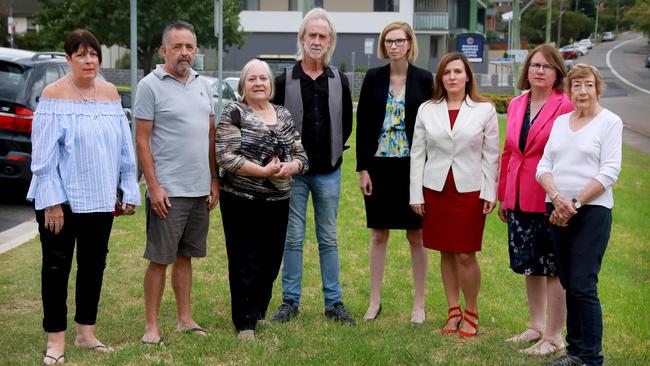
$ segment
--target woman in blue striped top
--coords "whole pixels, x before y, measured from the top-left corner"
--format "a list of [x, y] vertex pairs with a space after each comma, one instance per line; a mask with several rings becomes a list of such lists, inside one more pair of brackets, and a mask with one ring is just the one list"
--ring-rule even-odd
[[[140, 193], [136, 178], [135, 160], [129, 125], [123, 112], [116, 88], [110, 83], [96, 78], [101, 60], [100, 44], [90, 32], [77, 29], [68, 35], [64, 45], [70, 70], [69, 74], [46, 87], [35, 114], [32, 133], [32, 179], [27, 198], [34, 201], [43, 253], [42, 272], [43, 328], [48, 333], [47, 349], [42, 364], [47, 365], [64, 362], [66, 319], [67, 284], [76, 241], [77, 249], [77, 277], [75, 301], [76, 338], [74, 343], [77, 347], [93, 349], [100, 352], [109, 352], [113, 350], [95, 337], [95, 324], [114, 213], [133, 214], [134, 206], [140, 204]], [[122, 198], [115, 199], [119, 190]]]

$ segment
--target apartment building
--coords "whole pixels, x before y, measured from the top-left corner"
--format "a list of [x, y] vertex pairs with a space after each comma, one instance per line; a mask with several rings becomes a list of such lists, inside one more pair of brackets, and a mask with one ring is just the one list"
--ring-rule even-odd
[[[240, 22], [246, 34], [246, 44], [240, 49], [233, 46], [224, 57], [224, 70], [239, 70], [249, 59], [263, 55], [290, 56], [296, 53], [296, 37], [303, 15], [303, 8], [307, 2], [309, 8], [321, 7], [328, 11], [335, 24], [338, 36], [336, 49], [331, 62], [335, 67], [345, 64], [347, 71], [352, 71], [352, 66], [374, 67], [386, 63], [376, 58], [376, 50], [379, 34], [384, 26], [393, 21], [406, 21], [414, 27], [420, 52], [415, 64], [428, 69], [434, 69], [440, 57], [454, 47], [453, 34], [468, 32], [469, 28], [470, 1], [477, 1], [478, 17], [477, 31], [484, 34], [486, 5], [480, 0], [312, 0], [306, 2], [302, 0], [243, 0]], [[372, 54], [366, 54], [366, 46], [372, 41]]]

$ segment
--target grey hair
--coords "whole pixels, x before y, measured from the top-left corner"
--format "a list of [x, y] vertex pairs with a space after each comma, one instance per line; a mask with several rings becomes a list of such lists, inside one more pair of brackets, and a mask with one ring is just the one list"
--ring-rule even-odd
[[196, 42], [197, 39], [193, 24], [180, 20], [177, 20], [172, 22], [168, 23], [164, 29], [162, 37], [162, 46], [167, 47], [168, 36], [169, 32], [173, 29], [184, 29], [189, 30], [193, 35]]
[[309, 11], [304, 17], [297, 36], [297, 53], [296, 57], [299, 61], [303, 59], [304, 48], [304, 42], [300, 40], [304, 39], [307, 24], [311, 21], [317, 19], [325, 20], [328, 24], [330, 29], [330, 36], [332, 39], [331, 45], [326, 52], [324, 58], [324, 64], [329, 64], [336, 45], [336, 31], [334, 23], [325, 10], [319, 7], [316, 7]]
[[244, 102], [245, 98], [244, 88], [247, 76], [250, 69], [254, 64], [259, 63], [263, 65], [268, 78], [269, 78], [271, 91], [269, 97], [270, 100], [273, 99], [275, 91], [275, 84], [273, 74], [271, 69], [268, 63], [259, 59], [253, 58], [244, 65], [240, 73], [240, 76], [238, 84], [238, 92]]

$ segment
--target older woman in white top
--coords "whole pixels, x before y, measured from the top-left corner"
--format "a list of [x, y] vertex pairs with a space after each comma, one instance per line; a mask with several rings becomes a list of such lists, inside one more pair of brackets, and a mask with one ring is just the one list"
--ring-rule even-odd
[[551, 237], [557, 259], [560, 280], [566, 291], [567, 319], [567, 354], [549, 363], [556, 366], [569, 365], [602, 365], [604, 359], [600, 354], [602, 347], [602, 314], [597, 291], [598, 275], [610, 234], [613, 202], [612, 186], [617, 180], [621, 167], [622, 132], [623, 124], [619, 117], [601, 106], [598, 101], [605, 88], [601, 75], [595, 67], [578, 63], [569, 72], [567, 77], [568, 91], [576, 111], [558, 117], [553, 127], [542, 158], [539, 163], [536, 176], [547, 194], [547, 211], [550, 215]]

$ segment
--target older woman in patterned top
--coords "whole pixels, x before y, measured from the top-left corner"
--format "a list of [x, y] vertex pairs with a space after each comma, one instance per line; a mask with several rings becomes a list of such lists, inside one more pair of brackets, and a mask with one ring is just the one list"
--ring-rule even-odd
[[307, 158], [289, 111], [285, 107], [269, 103], [274, 91], [272, 72], [267, 63], [253, 58], [242, 69], [238, 90], [244, 101], [230, 104], [225, 108], [217, 125], [217, 161], [222, 170], [220, 205], [228, 255], [233, 323], [240, 339], [255, 340], [254, 330], [258, 321], [264, 319], [272, 294], [272, 288], [281, 264], [288, 220], [289, 200], [294, 175], [304, 172], [307, 168]]

